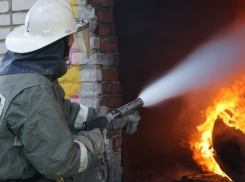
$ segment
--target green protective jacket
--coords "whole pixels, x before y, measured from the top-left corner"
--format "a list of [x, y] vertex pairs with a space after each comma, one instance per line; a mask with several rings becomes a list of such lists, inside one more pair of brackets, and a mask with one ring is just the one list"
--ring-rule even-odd
[[57, 82], [53, 83], [46, 77], [37, 73], [17, 73], [19, 74], [1, 75], [0, 78], [0, 150], [0, 180], [13, 179], [22, 179], [29, 178], [39, 172], [49, 179], [56, 179], [63, 177], [71, 176], [77, 173], [81, 168], [81, 145], [75, 142], [68, 125], [75, 120], [80, 107], [78, 103], [72, 103], [68, 100], [63, 100], [64, 92]]

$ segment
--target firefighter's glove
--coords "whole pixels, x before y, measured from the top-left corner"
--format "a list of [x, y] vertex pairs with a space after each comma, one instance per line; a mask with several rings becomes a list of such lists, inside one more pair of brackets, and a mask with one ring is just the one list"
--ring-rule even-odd
[[71, 124], [72, 127], [70, 127], [72, 131], [73, 130], [82, 130], [83, 123], [86, 121], [95, 119], [99, 117], [104, 116], [107, 114], [108, 110], [108, 108], [104, 106], [100, 107], [96, 109], [91, 107], [90, 108], [84, 105], [81, 105], [80, 103], [80, 110], [74, 123]]
[[77, 136], [74, 136], [75, 140], [76, 140], [82, 143], [92, 154], [92, 158], [94, 158], [98, 155], [104, 152], [104, 147], [103, 138], [100, 130], [98, 129], [93, 129], [95, 130], [87, 131], [83, 131], [79, 132]]
[[108, 108], [104, 106], [102, 106], [95, 109], [96, 108], [89, 108], [87, 120], [90, 120], [95, 119], [99, 117], [104, 116], [108, 113]]
[[115, 118], [114, 121], [109, 124], [107, 128], [108, 131], [118, 130], [122, 129], [125, 133], [130, 134], [134, 134], [132, 133], [136, 132], [138, 123], [140, 120], [141, 119], [137, 111], [136, 111], [132, 114], [130, 114], [119, 118]]

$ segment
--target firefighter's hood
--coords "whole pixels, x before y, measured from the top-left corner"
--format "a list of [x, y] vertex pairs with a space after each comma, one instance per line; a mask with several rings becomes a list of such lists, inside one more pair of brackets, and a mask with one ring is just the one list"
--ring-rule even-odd
[[2, 59], [2, 61], [0, 67], [0, 75], [19, 73], [32, 73], [36, 72], [41, 74], [44, 75], [56, 75], [59, 71], [60, 68], [63, 61], [63, 57], [65, 46], [65, 39], [61, 39], [39, 50], [28, 53], [16, 53], [9, 51], [6, 52]]

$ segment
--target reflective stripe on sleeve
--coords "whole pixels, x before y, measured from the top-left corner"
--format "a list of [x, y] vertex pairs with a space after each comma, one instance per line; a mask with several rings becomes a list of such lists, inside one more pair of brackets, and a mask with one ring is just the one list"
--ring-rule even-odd
[[81, 154], [80, 159], [80, 167], [78, 172], [82, 172], [85, 171], [88, 165], [88, 157], [87, 148], [80, 142], [76, 140], [73, 141], [77, 143], [78, 143], [80, 147]]
[[6, 98], [0, 93], [0, 116], [1, 116], [5, 103]]

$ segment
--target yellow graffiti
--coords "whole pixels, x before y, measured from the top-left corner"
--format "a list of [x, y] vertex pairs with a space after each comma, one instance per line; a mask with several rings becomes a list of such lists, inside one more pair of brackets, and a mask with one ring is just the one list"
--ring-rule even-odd
[[[79, 68], [79, 64], [77, 62], [69, 69], [68, 69], [67, 73], [62, 77], [58, 79], [59, 83], [63, 88], [65, 92], [66, 93], [65, 98], [69, 98], [78, 93], [81, 91], [81, 81]], [[71, 0], [70, 3], [72, 7], [75, 17], [78, 18], [77, 7], [77, 5], [76, 0]]]
[[77, 5], [76, 0], [71, 0], [70, 3], [72, 5], [76, 5], [76, 3]]
[[62, 77], [58, 79], [59, 83], [63, 88], [65, 92], [66, 93], [65, 98], [69, 98], [77, 93], [79, 93], [81, 89], [81, 83], [80, 74], [79, 65], [80, 64], [76, 63], [69, 69], [68, 69], [67, 73]]
[[71, 0], [70, 3], [72, 7], [75, 17], [78, 18], [79, 17], [78, 14], [77, 8], [77, 4], [76, 0]]
[[76, 18], [79, 18], [77, 9], [77, 5], [73, 5], [72, 7], [74, 14]]

